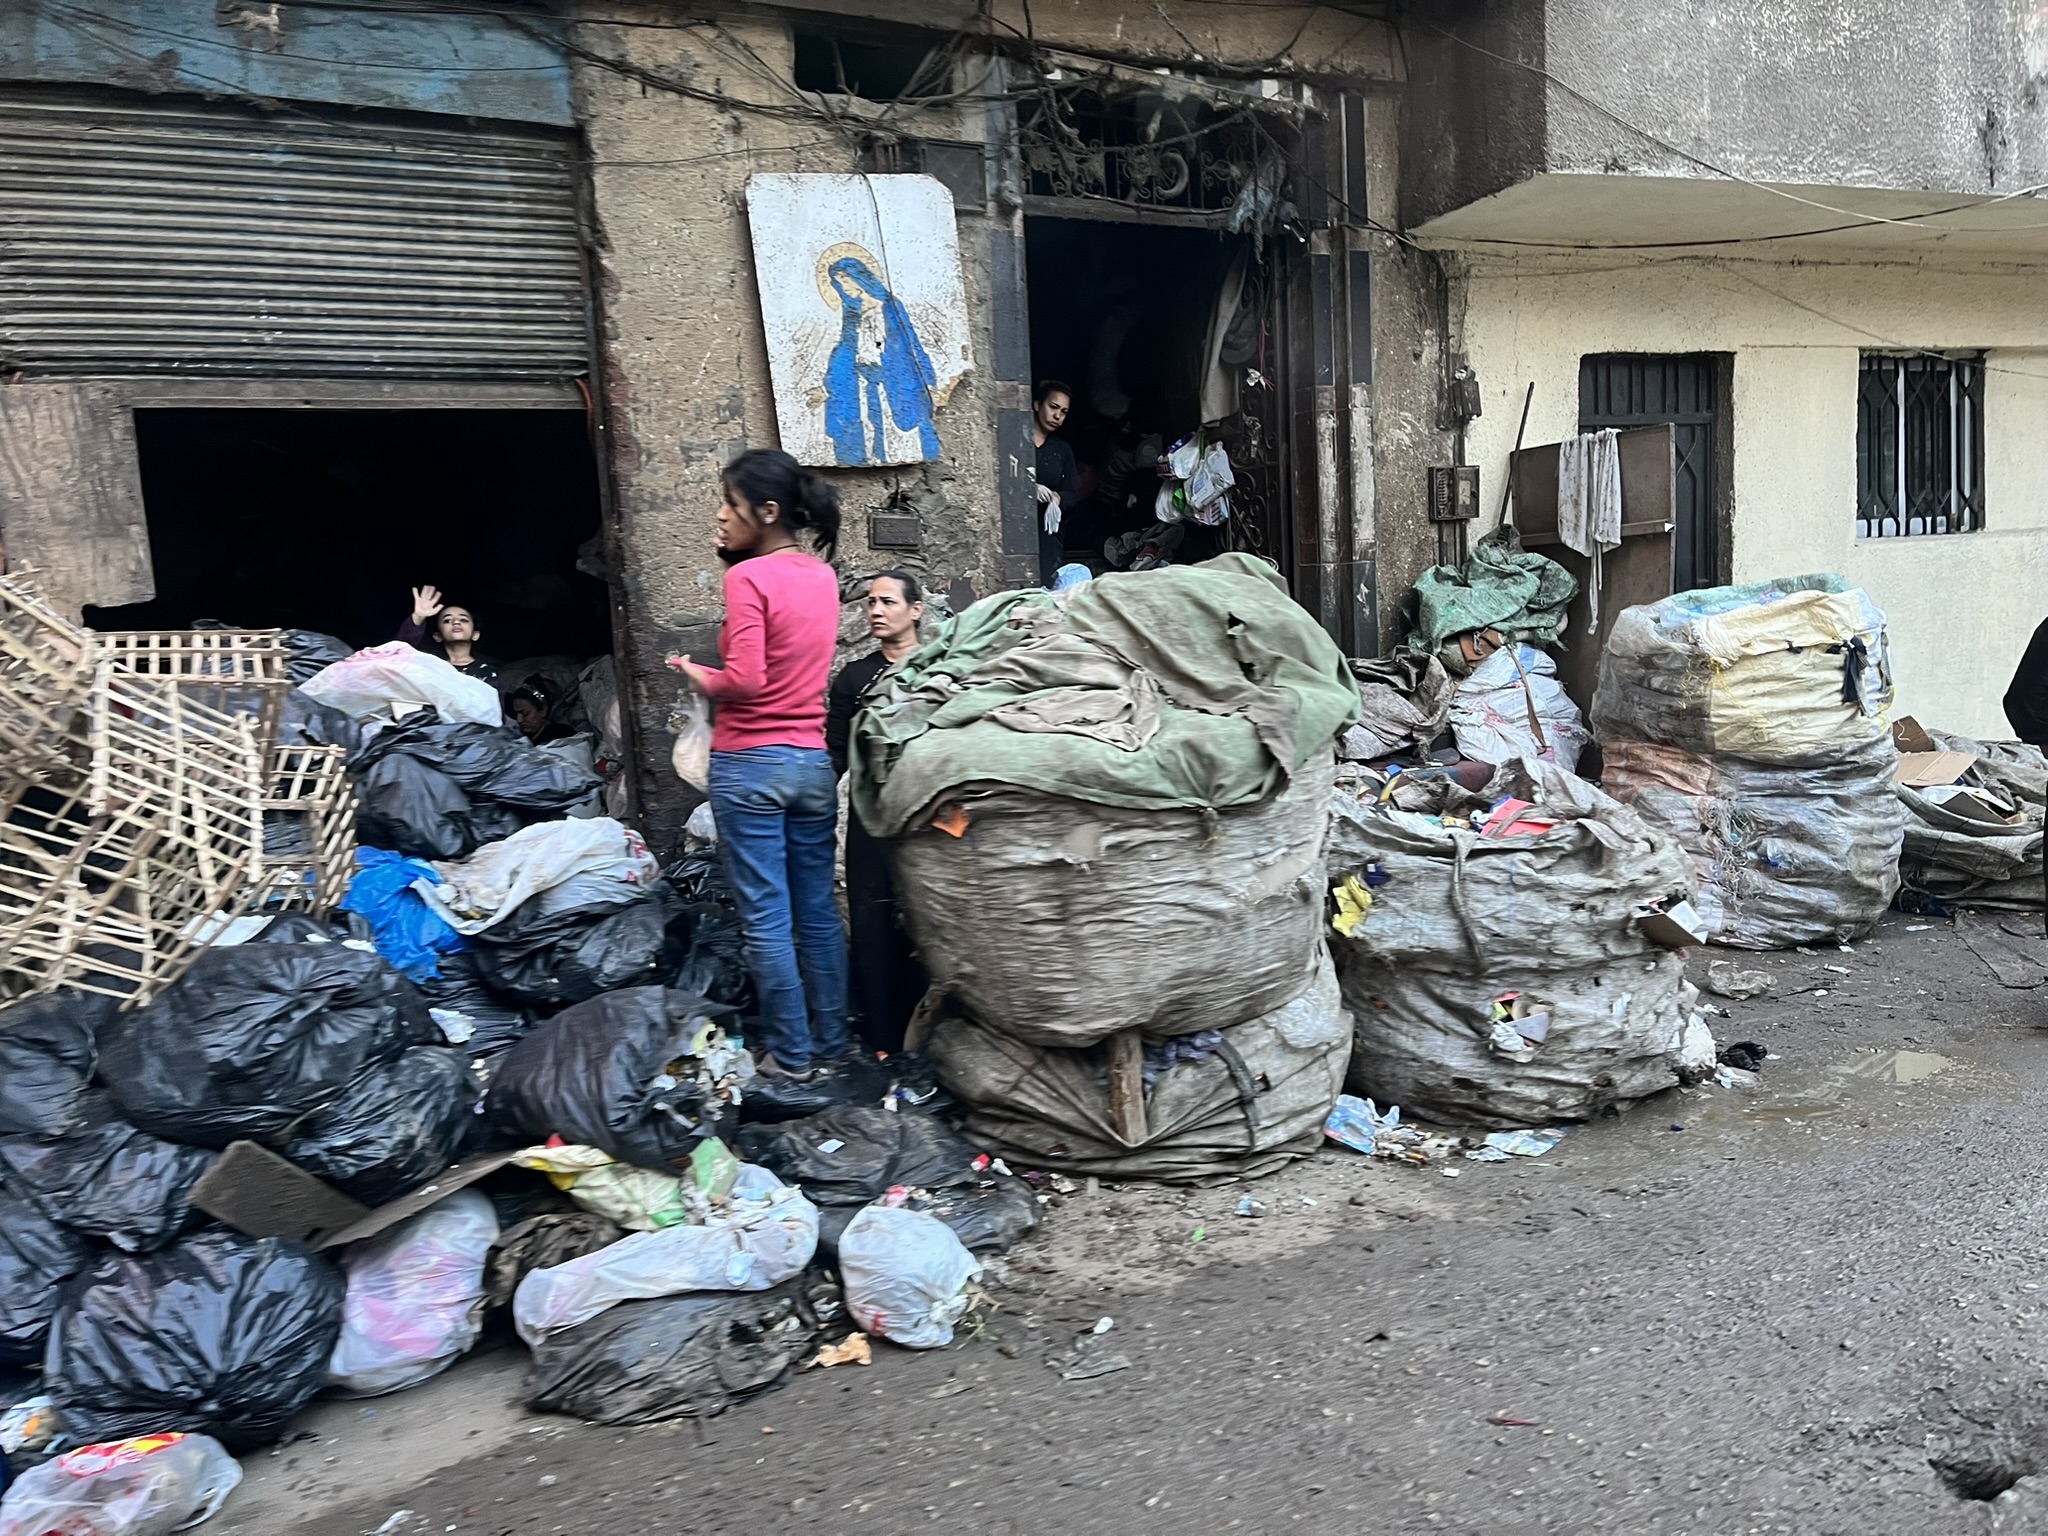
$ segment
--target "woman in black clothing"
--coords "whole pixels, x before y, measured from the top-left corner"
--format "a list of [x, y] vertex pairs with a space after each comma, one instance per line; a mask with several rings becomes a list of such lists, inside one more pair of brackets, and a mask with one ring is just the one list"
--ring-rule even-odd
[[1034, 389], [1034, 427], [1036, 495], [1041, 509], [1040, 553], [1041, 583], [1049, 587], [1065, 557], [1065, 540], [1062, 531], [1063, 519], [1077, 510], [1079, 481], [1077, 463], [1071, 445], [1054, 435], [1065, 424], [1071, 409], [1071, 390], [1059, 380], [1041, 380]]
[[[870, 835], [855, 814], [846, 823], [846, 884], [850, 926], [851, 992], [859, 1012], [861, 1036], [871, 1050], [893, 1054], [903, 1048], [906, 1024], [929, 983], [898, 917], [893, 874], [887, 843]], [[917, 626], [924, 610], [920, 585], [909, 572], [883, 571], [871, 581], [866, 605], [869, 633], [880, 642], [878, 651], [847, 664], [830, 685], [826, 732], [827, 746], [837, 772], [845, 774], [852, 721], [883, 674], [918, 648]]]

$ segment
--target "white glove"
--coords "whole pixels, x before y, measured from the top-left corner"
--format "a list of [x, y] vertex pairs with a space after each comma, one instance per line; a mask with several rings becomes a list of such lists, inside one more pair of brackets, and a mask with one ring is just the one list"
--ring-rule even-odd
[[1053, 535], [1060, 531], [1062, 515], [1062, 505], [1058, 493], [1049, 493], [1044, 514], [1043, 526], [1046, 534]]

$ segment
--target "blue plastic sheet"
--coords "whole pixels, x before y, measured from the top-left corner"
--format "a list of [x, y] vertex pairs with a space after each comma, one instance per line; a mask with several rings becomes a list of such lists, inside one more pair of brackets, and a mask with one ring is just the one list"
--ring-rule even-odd
[[357, 872], [340, 908], [362, 915], [372, 926], [375, 947], [385, 960], [416, 984], [439, 977], [437, 954], [467, 949], [467, 942], [410, 887], [420, 877], [439, 884], [442, 878], [430, 864], [386, 850], [364, 847], [357, 849]]

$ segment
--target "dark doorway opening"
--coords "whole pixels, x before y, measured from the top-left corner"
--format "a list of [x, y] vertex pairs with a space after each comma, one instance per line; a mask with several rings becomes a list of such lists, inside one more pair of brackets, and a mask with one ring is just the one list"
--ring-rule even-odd
[[1724, 355], [1607, 354], [1581, 358], [1579, 431], [1672, 424], [1674, 460], [1672, 587], [1673, 592], [1715, 585], [1720, 579], [1720, 525], [1721, 397]]
[[[1277, 335], [1274, 273], [1252, 240], [1206, 227], [1032, 215], [1025, 220], [1032, 378], [1061, 380], [1071, 388], [1072, 412], [1061, 434], [1073, 449], [1080, 473], [1081, 506], [1066, 509], [1059, 535], [1069, 561], [1106, 569], [1105, 540], [1153, 525], [1159, 451], [1200, 428], [1225, 445], [1235, 478], [1229, 519], [1213, 528], [1189, 521], [1171, 562], [1186, 563], [1232, 548], [1281, 558], [1285, 546], [1278, 462]], [[1219, 298], [1227, 291], [1238, 296], [1227, 321], [1219, 321]], [[1216, 415], [1219, 388], [1229, 409]]]
[[602, 569], [597, 472], [582, 412], [551, 410], [389, 410], [141, 409], [134, 413], [157, 596], [149, 603], [86, 612], [99, 628], [183, 628], [205, 619], [240, 627], [315, 629], [360, 646], [390, 641], [410, 612], [412, 587], [429, 583], [476, 614], [482, 633], [480, 652], [505, 660], [545, 656], [596, 657], [612, 650], [611, 607]]

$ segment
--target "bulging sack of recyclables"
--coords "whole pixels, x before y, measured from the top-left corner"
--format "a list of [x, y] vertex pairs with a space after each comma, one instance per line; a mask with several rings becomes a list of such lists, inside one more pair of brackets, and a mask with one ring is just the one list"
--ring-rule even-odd
[[443, 658], [414, 648], [401, 640], [357, 652], [320, 670], [300, 685], [307, 694], [358, 719], [388, 718], [421, 706], [435, 707], [442, 720], [493, 726], [503, 723], [505, 709], [493, 685], [460, 672]]
[[1592, 719], [1604, 752], [1603, 787], [1678, 838], [1699, 867], [1700, 910], [1711, 940], [1761, 949], [1857, 935], [1872, 926], [1894, 896], [1907, 811], [1891, 788], [1897, 761], [1886, 718], [1892, 690], [1884, 616], [1864, 593], [1831, 576], [1691, 591], [1620, 613], [1602, 659]]
[[948, 988], [971, 1016], [1018, 1040], [1041, 1046], [1086, 1047], [1131, 1027], [1158, 1038], [1224, 1028], [1280, 1007], [1300, 992], [1314, 965], [1322, 927], [1323, 855], [1333, 763], [1327, 749], [1262, 803], [1217, 811], [1124, 809], [1009, 788], [963, 797], [967, 829], [958, 838], [932, 828], [917, 829], [896, 844], [899, 895], [907, 924], [936, 984]]
[[327, 1366], [327, 1384], [347, 1396], [374, 1396], [413, 1386], [443, 1371], [474, 1344], [484, 1321], [484, 1266], [500, 1229], [493, 1205], [481, 1192], [465, 1188], [382, 1233], [350, 1246], [341, 1261], [347, 1282], [342, 1328]]
[[951, 1343], [954, 1325], [970, 1305], [969, 1283], [981, 1276], [982, 1267], [947, 1225], [927, 1212], [869, 1204], [854, 1216], [839, 1240], [839, 1262], [848, 1310], [863, 1332], [912, 1348], [939, 1348]]
[[[1418, 1117], [1463, 1124], [1517, 1126], [1578, 1119], [1674, 1085], [1685, 1062], [1696, 997], [1679, 956], [1644, 937], [1636, 918], [1645, 907], [1691, 897], [1695, 880], [1688, 861], [1673, 839], [1587, 783], [1547, 763], [1525, 760], [1493, 785], [1560, 819], [1545, 835], [1486, 838], [1417, 812], [1365, 806], [1338, 796], [1331, 854], [1333, 878], [1361, 874], [1375, 860], [1385, 877], [1364, 920], [1350, 936], [1331, 939], [1356, 1035], [1348, 1082], [1351, 1091]], [[1545, 1018], [1548, 1032], [1530, 1050], [1505, 1054], [1493, 1044], [1497, 1001], [1514, 994]]]
[[1146, 1086], [1147, 1139], [1134, 1147], [1118, 1138], [1111, 1113], [1102, 1051], [1033, 1046], [970, 1019], [948, 1016], [936, 1025], [927, 1048], [939, 1065], [942, 1083], [967, 1106], [966, 1130], [980, 1145], [1027, 1164], [1107, 1177], [1186, 1181], [1226, 1174], [1261, 1175], [1319, 1147], [1322, 1127], [1340, 1091], [1352, 1046], [1352, 1029], [1328, 954], [1318, 951], [1308, 984], [1279, 1007], [1221, 1031], [1212, 1049], [1197, 1059], [1175, 1061]]

